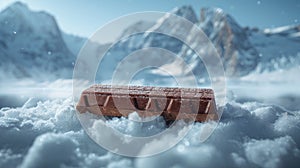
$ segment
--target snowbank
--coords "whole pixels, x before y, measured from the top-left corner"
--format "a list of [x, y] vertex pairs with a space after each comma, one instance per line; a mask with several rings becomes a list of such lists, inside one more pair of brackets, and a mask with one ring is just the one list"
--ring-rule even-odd
[[[203, 123], [196, 123], [189, 133], [180, 143], [170, 150], [155, 156], [143, 158], [133, 158], [125, 157], [110, 153], [100, 147], [89, 138], [83, 130], [76, 117], [71, 98], [42, 102], [30, 100], [23, 107], [17, 108], [2, 108], [0, 111], [0, 127], [1, 131], [0, 146], [0, 167], [14, 167], [18, 165], [23, 168], [32, 167], [60, 167], [64, 166], [77, 167], [218, 167], [251, 167], [255, 166], [266, 167], [297, 167], [300, 163], [300, 111], [286, 111], [274, 105], [267, 105], [255, 102], [238, 103], [233, 101], [226, 104], [222, 119], [217, 128], [209, 139], [204, 144], [198, 141], [199, 130], [206, 125]], [[125, 118], [114, 118], [106, 123], [115, 128], [128, 134], [144, 136], [153, 134], [165, 128], [165, 122], [159, 118], [155, 121], [156, 125], [152, 127], [146, 127], [140, 124], [134, 124], [129, 120]], [[159, 147], [160, 143], [152, 143], [152, 148]], [[95, 133], [101, 137], [101, 131]], [[129, 117], [137, 117], [135, 113]], [[166, 142], [173, 140], [165, 138]]]

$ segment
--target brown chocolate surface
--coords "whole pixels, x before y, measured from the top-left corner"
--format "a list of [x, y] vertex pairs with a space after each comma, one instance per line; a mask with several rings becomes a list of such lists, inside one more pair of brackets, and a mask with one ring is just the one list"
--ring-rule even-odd
[[98, 115], [111, 116], [128, 116], [129, 113], [135, 111], [142, 117], [157, 115], [161, 115], [168, 121], [172, 121], [180, 119], [190, 119], [201, 122], [208, 120], [214, 120], [218, 119], [218, 115], [214, 98], [214, 94], [212, 89], [186, 88], [159, 87], [145, 86], [128, 86], [94, 85], [82, 92], [81, 97], [76, 107], [79, 112], [83, 113], [87, 111]]

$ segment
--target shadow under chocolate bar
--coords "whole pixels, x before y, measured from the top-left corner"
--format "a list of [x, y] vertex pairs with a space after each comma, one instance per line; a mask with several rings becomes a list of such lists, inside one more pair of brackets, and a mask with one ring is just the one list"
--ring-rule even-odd
[[126, 86], [104, 85], [94, 85], [82, 92], [81, 96], [76, 108], [81, 113], [90, 112], [97, 115], [101, 115], [111, 117], [116, 117], [127, 116], [134, 111], [138, 113], [140, 117], [145, 117], [157, 115], [162, 115], [166, 121], [172, 121], [180, 119], [191, 120], [202, 122], [209, 120], [217, 120], [218, 118], [217, 110], [215, 102], [213, 90], [211, 89], [187, 88], [160, 87], [144, 86]]

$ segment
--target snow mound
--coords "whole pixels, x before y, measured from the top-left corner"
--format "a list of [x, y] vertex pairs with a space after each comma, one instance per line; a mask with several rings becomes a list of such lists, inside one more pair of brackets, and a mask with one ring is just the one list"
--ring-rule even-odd
[[[218, 166], [227, 167], [251, 167], [255, 166], [266, 167], [297, 167], [300, 162], [300, 116], [299, 111], [288, 111], [273, 105], [268, 105], [255, 102], [250, 102], [240, 103], [233, 101], [226, 104], [221, 121], [216, 129], [209, 139], [203, 143], [198, 142], [200, 131], [207, 123], [196, 123], [184, 139], [173, 148], [165, 152], [151, 157], [141, 158], [133, 158], [120, 156], [107, 151], [100, 147], [89, 138], [83, 130], [76, 117], [71, 99], [58, 99], [44, 102], [34, 100], [34, 103], [17, 108], [2, 108], [0, 111], [0, 127], [1, 131], [0, 148], [0, 167], [43, 167], [47, 166], [56, 167], [172, 167], [214, 167]], [[128, 134], [140, 136], [145, 136], [153, 134], [165, 128], [165, 122], [160, 118], [153, 120], [152, 124], [146, 125], [135, 123], [125, 117], [114, 118], [106, 122], [108, 125]], [[153, 149], [159, 147], [160, 143], [151, 143]], [[165, 141], [172, 141], [172, 137], [163, 139]], [[130, 117], [138, 118], [135, 112]], [[101, 138], [101, 130], [97, 133]], [[145, 151], [142, 147], [141, 152]]]

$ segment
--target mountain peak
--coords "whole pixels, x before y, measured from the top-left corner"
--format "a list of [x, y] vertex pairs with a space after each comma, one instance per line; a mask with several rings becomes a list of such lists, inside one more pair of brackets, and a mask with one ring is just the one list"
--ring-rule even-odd
[[228, 75], [233, 76], [238, 76], [245, 75], [255, 69], [257, 64], [258, 56], [257, 52], [250, 42], [246, 33], [242, 27], [228, 14], [219, 8], [202, 8], [200, 14], [200, 18], [199, 25], [206, 34], [215, 45], [217, 49], [223, 60], [224, 66]]
[[212, 33], [213, 30], [220, 30], [224, 28], [229, 31], [231, 31], [237, 33], [241, 33], [243, 32], [243, 28], [229, 15], [219, 8], [202, 8], [200, 14], [199, 26], [204, 30], [207, 35], [213, 34]]
[[[211, 15], [216, 15], [225, 16], [228, 14], [226, 13], [225, 13], [223, 9], [219, 8], [214, 8], [204, 7], [206, 8], [201, 8], [201, 14], [205, 13], [204, 12]], [[203, 19], [202, 17], [201, 19]]]
[[51, 15], [45, 12], [41, 11], [35, 12], [37, 11], [32, 11], [27, 5], [21, 2], [15, 2], [2, 11], [1, 10], [0, 21], [1, 23], [5, 23], [3, 29], [5, 29], [13, 31], [20, 33], [21, 32], [27, 32], [25, 33], [32, 32], [38, 32], [41, 34], [60, 34], [60, 32], [57, 24], [55, 18]]
[[190, 6], [181, 6], [183, 7], [173, 9], [171, 12], [172, 13], [179, 16], [183, 17], [194, 23], [196, 23], [198, 20], [196, 15], [192, 7]]
[[201, 8], [200, 15], [200, 23], [206, 22], [209, 21], [229, 21], [234, 23], [237, 24], [232, 17], [225, 12], [220, 8]]
[[29, 8], [28, 8], [27, 4], [17, 1], [18, 2], [15, 2], [8, 6], [4, 11], [10, 10], [13, 11], [28, 12], [29, 12]]
[[8, 7], [15, 8], [27, 8], [28, 10], [28, 8], [27, 4], [26, 4], [22, 2], [18, 1], [13, 3]]
[[[61, 36], [61, 32], [57, 24], [55, 19], [52, 15], [45, 12], [33, 11], [25, 4], [20, 2], [17, 2], [12, 4], [2, 11], [0, 13], [0, 38], [1, 36], [0, 44], [2, 47], [2, 52], [5, 53], [8, 65], [12, 67], [11, 76], [20, 77], [31, 77], [37, 75], [36, 72], [41, 71], [50, 72], [55, 75], [59, 76], [61, 72], [58, 72], [61, 67], [72, 67], [73, 55], [69, 50]], [[70, 70], [67, 70], [68, 74], [72, 74]], [[43, 62], [51, 62], [49, 65]], [[1, 55], [0, 61], [3, 57]], [[56, 61], [60, 59], [63, 61]], [[61, 58], [65, 57], [65, 59], [61, 59]]]

